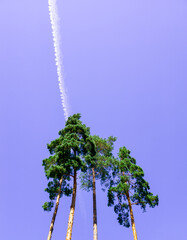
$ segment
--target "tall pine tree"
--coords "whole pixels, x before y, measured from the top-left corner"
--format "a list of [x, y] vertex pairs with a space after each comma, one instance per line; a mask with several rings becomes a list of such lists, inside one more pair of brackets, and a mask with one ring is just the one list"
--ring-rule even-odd
[[49, 195], [50, 201], [44, 203], [43, 208], [45, 211], [51, 211], [54, 205], [54, 201], [56, 198], [56, 202], [54, 211], [50, 226], [49, 232], [48, 235], [47, 240], [49, 240], [52, 238], [52, 234], [57, 213], [59, 205], [60, 198], [61, 198], [63, 194], [67, 196], [71, 196], [72, 189], [68, 183], [70, 179], [69, 176], [69, 169], [64, 168], [64, 167], [61, 163], [63, 162], [64, 156], [64, 152], [61, 151], [58, 147], [63, 140], [62, 136], [60, 138], [53, 141], [49, 144], [48, 145], [49, 152], [53, 155], [48, 158], [43, 160], [43, 164], [46, 176], [48, 180], [50, 179], [49, 183], [48, 181], [48, 187], [44, 190], [49, 193]]
[[155, 196], [149, 191], [150, 189], [149, 183], [144, 179], [144, 174], [143, 169], [136, 164], [136, 160], [130, 156], [130, 151], [123, 147], [119, 151], [118, 158], [113, 164], [113, 170], [112, 174], [113, 178], [110, 183], [110, 186], [108, 190], [108, 206], [114, 206], [114, 210], [118, 217], [118, 222], [122, 225], [126, 227], [130, 227], [129, 216], [129, 211], [130, 213], [131, 224], [133, 232], [134, 240], [137, 240], [137, 232], [136, 232], [134, 216], [132, 206], [134, 205], [138, 205], [145, 211], [147, 205], [153, 208], [158, 204], [158, 195]]
[[[66, 123], [65, 128], [60, 131], [59, 132], [60, 137], [49, 144], [48, 147], [52, 156], [44, 160], [43, 164], [45, 168], [46, 176], [53, 179], [53, 181], [48, 183], [48, 187], [46, 190], [50, 195], [50, 199], [53, 200], [57, 196], [57, 201], [51, 225], [48, 237], [48, 240], [51, 239], [52, 232], [60, 197], [64, 192], [67, 196], [71, 193], [71, 189], [66, 181], [69, 181], [71, 176], [73, 179], [72, 202], [71, 204], [67, 231], [66, 240], [70, 240], [72, 235], [72, 229], [74, 218], [75, 204], [76, 200], [77, 184], [77, 171], [79, 170], [86, 171], [86, 164], [84, 160], [84, 156], [88, 154], [91, 155], [95, 155], [95, 145], [90, 135], [90, 129], [85, 126], [80, 120], [80, 114], [74, 114], [73, 116], [69, 117]], [[52, 201], [44, 204], [44, 210], [51, 210], [53, 203]], [[57, 189], [57, 185], [59, 186]]]
[[96, 197], [96, 179], [100, 179], [101, 183], [102, 184], [106, 183], [110, 176], [109, 171], [110, 171], [111, 163], [113, 157], [112, 153], [113, 147], [113, 145], [116, 140], [116, 138], [111, 136], [107, 139], [100, 138], [100, 137], [95, 135], [91, 137], [94, 141], [96, 148], [96, 153], [94, 156], [86, 155], [85, 160], [86, 158], [87, 166], [88, 166], [87, 171], [83, 174], [81, 176], [82, 188], [88, 191], [92, 188], [93, 196], [93, 240], [98, 240], [98, 235], [97, 218]]

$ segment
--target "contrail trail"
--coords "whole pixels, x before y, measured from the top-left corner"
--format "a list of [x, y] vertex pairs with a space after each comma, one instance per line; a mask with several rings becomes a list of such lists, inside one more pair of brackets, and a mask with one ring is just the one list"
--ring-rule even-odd
[[[57, 0], [48, 0], [49, 13], [51, 22], [53, 39], [54, 45], [55, 56], [55, 60], [57, 68], [57, 72], [59, 84], [60, 92], [61, 97], [62, 105], [64, 112], [65, 119], [66, 121], [69, 116], [69, 107], [67, 99], [66, 91], [65, 90], [65, 86], [63, 74], [63, 67], [61, 51], [60, 44], [60, 29], [58, 12], [57, 5]], [[85, 204], [82, 198], [80, 193], [78, 193], [78, 200], [80, 208], [81, 213], [85, 221], [86, 221], [87, 217], [87, 214], [86, 210], [84, 206]]]
[[53, 40], [54, 44], [55, 60], [57, 68], [57, 72], [59, 85], [61, 100], [65, 119], [66, 121], [69, 115], [69, 110], [67, 97], [66, 93], [64, 80], [63, 73], [63, 67], [61, 51], [60, 46], [60, 34], [59, 19], [57, 7], [57, 0], [48, 0], [49, 13], [52, 29]]

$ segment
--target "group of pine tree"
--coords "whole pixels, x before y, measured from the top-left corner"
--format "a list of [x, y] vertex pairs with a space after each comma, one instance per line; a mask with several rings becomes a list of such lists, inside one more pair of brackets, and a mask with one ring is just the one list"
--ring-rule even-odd
[[119, 150], [118, 157], [114, 157], [113, 152], [114, 143], [117, 139], [111, 136], [107, 139], [94, 135], [95, 136], [90, 135], [90, 129], [80, 121], [80, 114], [71, 115], [66, 122], [65, 127], [59, 133], [59, 138], [58, 138], [47, 145], [50, 153], [50, 157], [43, 160], [43, 164], [46, 176], [49, 181], [45, 191], [49, 193], [49, 202], [44, 203], [43, 208], [46, 211], [51, 211], [54, 206], [54, 211], [48, 235], [47, 240], [51, 240], [60, 199], [63, 196], [72, 196], [67, 231], [66, 240], [71, 240], [76, 200], [77, 186], [77, 179], [79, 175], [81, 179], [81, 188], [88, 190], [92, 190], [93, 194], [93, 240], [98, 240], [97, 223], [96, 196], [96, 180], [100, 180], [100, 182], [107, 192], [108, 200], [108, 206], [113, 206], [119, 223], [125, 227], [129, 227], [131, 222], [133, 232], [134, 240], [137, 240], [137, 236], [134, 217], [132, 207], [134, 205], [138, 205], [145, 211], [147, 205], [153, 208], [158, 204], [158, 195], [154, 196], [150, 191], [149, 183], [144, 178], [144, 173], [141, 167], [136, 164], [136, 160], [130, 155], [130, 151], [125, 147], [121, 147]]

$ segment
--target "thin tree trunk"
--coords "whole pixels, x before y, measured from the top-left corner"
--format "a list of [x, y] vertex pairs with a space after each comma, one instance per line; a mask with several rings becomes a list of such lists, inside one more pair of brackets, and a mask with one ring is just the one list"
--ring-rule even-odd
[[74, 175], [73, 179], [74, 177], [73, 190], [72, 201], [71, 205], [70, 210], [69, 218], [67, 231], [66, 240], [71, 240], [72, 234], [72, 230], [74, 217], [75, 205], [76, 198], [77, 182], [77, 174], [75, 168], [74, 170]]
[[55, 208], [52, 219], [50, 226], [49, 232], [48, 235], [47, 240], [51, 240], [53, 230], [54, 226], [54, 224], [56, 217], [58, 209], [60, 197], [62, 191], [61, 189], [63, 178], [63, 177], [61, 178], [59, 183], [60, 183], [58, 195], [57, 196]]
[[134, 240], [137, 240], [137, 232], [136, 231], [134, 218], [133, 214], [132, 205], [130, 199], [129, 192], [126, 193], [126, 194], [129, 206], [130, 210], [131, 222], [133, 232]]
[[95, 170], [96, 169], [92, 168], [93, 180], [93, 240], [97, 240], [98, 239], [97, 226], [97, 216], [96, 201], [96, 190], [95, 175]]

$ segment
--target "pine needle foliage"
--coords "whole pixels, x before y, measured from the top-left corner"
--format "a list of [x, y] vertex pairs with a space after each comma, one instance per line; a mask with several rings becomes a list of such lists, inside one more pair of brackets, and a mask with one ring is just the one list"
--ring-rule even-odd
[[94, 168], [96, 180], [100, 180], [101, 184], [101, 185], [106, 184], [106, 186], [110, 178], [110, 172], [112, 164], [111, 164], [114, 158], [113, 154], [112, 153], [114, 146], [114, 142], [116, 141], [116, 137], [111, 136], [106, 139], [107, 138], [102, 138], [97, 135], [93, 135], [92, 138], [94, 142], [96, 149], [96, 153], [95, 155], [91, 155], [89, 154], [85, 156], [85, 160], [87, 164], [87, 171], [83, 173], [82, 172], [80, 177], [81, 181], [81, 188], [87, 191], [88, 191], [92, 190], [93, 186], [93, 171], [92, 169]]
[[63, 175], [62, 190], [61, 196], [63, 195], [70, 196], [72, 192], [72, 188], [69, 183], [70, 179], [73, 175], [75, 171], [81, 170], [81, 171], [85, 172], [87, 168], [87, 165], [83, 158], [86, 154], [93, 155], [95, 154], [95, 145], [90, 135], [90, 128], [86, 127], [87, 126], [80, 121], [81, 114], [75, 114], [69, 117], [65, 124], [65, 128], [59, 131], [59, 138], [56, 139], [49, 144], [47, 146], [51, 155], [50, 157], [43, 160], [43, 164], [45, 172], [47, 179], [51, 179], [53, 180], [48, 182], [48, 187], [44, 190], [49, 193], [50, 202], [46, 202], [43, 206], [44, 210], [49, 211], [51, 210], [54, 204], [54, 200], [58, 194], [59, 186], [59, 181]]
[[145, 211], [147, 205], [153, 208], [158, 205], [158, 195], [154, 195], [149, 191], [150, 189], [149, 183], [144, 179], [144, 173], [143, 169], [136, 164], [136, 160], [130, 156], [130, 152], [126, 147], [119, 148], [119, 158], [113, 161], [113, 165], [112, 180], [110, 181], [110, 185], [108, 191], [108, 206], [114, 206], [114, 212], [118, 215], [117, 219], [120, 224], [126, 227], [130, 227], [130, 220], [129, 222], [130, 216], [129, 217], [130, 205], [137, 205], [141, 207]]

